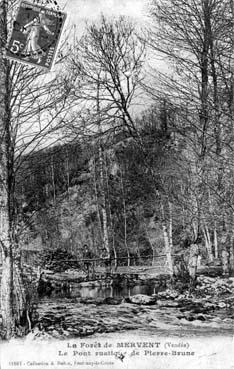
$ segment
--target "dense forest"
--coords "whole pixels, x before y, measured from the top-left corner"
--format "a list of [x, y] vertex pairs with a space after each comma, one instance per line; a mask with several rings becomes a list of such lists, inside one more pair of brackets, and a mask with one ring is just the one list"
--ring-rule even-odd
[[93, 258], [99, 257], [104, 251], [115, 266], [153, 265], [159, 256], [164, 256], [167, 271], [171, 278], [179, 275], [181, 258], [188, 269], [190, 261], [188, 255], [196, 261], [190, 278], [195, 278], [198, 255], [204, 265], [212, 266], [223, 265], [225, 273], [231, 273], [234, 261], [234, 152], [233, 111], [234, 107], [233, 88], [233, 6], [231, 1], [206, 0], [188, 1], [155, 0], [149, 5], [147, 22], [143, 26], [126, 17], [110, 18], [102, 16], [97, 22], [87, 25], [82, 37], [77, 40], [76, 35], [62, 44], [54, 74], [48, 77], [45, 72], [1, 58], [1, 80], [7, 88], [7, 98], [0, 111], [5, 113], [1, 129], [1, 179], [4, 189], [0, 197], [1, 209], [1, 234], [9, 236], [1, 238], [2, 262], [1, 305], [5, 338], [11, 337], [26, 310], [30, 312], [24, 286], [21, 268], [27, 259], [27, 251], [45, 253], [59, 249], [66, 250], [77, 260], [82, 259], [84, 245], [88, 245]]
[[[103, 152], [103, 168], [100, 167], [97, 140], [93, 139], [81, 144], [76, 142], [53, 147], [45, 151], [41, 151], [25, 157], [23, 173], [30, 173], [30, 177], [21, 175], [18, 187], [18, 198], [22, 205], [22, 220], [25, 224], [23, 248], [27, 248], [35, 238], [39, 237], [42, 248], [66, 247], [76, 255], [82, 257], [82, 248], [84, 244], [89, 244], [94, 253], [98, 255], [103, 246], [104, 219], [106, 215], [107, 246], [110, 251], [112, 258], [126, 257], [125, 263], [135, 262], [137, 257], [142, 264], [141, 257], [152, 257], [161, 252], [163, 247], [162, 232], [160, 232], [160, 212], [158, 212], [158, 201], [155, 195], [163, 186], [159, 179], [154, 179], [154, 173], [149, 171], [150, 162], [158, 169], [171, 157], [175, 158], [176, 152], [172, 145], [171, 133], [168, 128], [165, 129], [161, 111], [153, 108], [138, 119], [139, 130], [143, 144], [143, 148], [128, 134], [118, 134], [104, 143]], [[147, 158], [143, 158], [145, 149], [147, 147]], [[99, 177], [102, 168], [103, 178]]]

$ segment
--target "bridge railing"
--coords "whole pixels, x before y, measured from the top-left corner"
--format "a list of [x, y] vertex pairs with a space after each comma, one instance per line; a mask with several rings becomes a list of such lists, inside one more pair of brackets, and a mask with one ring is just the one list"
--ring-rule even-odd
[[[166, 255], [158, 255], [153, 257], [151, 253], [151, 255], [145, 255], [140, 257], [134, 256], [127, 257], [127, 256], [116, 257], [104, 258], [100, 257], [90, 258], [79, 258], [69, 259], [69, 262], [74, 265], [75, 264], [79, 270], [80, 269], [86, 271], [94, 272], [97, 268], [103, 268], [107, 271], [112, 272], [116, 271], [120, 268], [124, 268], [127, 267], [131, 268], [138, 267], [154, 267], [163, 268], [163, 269], [167, 268], [166, 261]], [[65, 260], [59, 260], [59, 263], [66, 262], [68, 261], [64, 259]]]

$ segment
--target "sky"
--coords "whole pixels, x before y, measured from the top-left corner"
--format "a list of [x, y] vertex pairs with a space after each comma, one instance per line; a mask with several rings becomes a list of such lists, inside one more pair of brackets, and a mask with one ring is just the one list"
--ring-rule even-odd
[[[117, 17], [122, 15], [130, 17], [133, 22], [141, 28], [144, 27], [149, 19], [149, 9], [148, 5], [150, 2], [150, 0], [57, 0], [58, 4], [68, 14], [67, 25], [66, 29], [70, 31], [70, 26], [75, 25], [76, 27], [76, 34], [79, 39], [82, 35], [85, 29], [86, 22], [93, 22], [97, 21], [101, 14], [108, 17]], [[139, 102], [137, 110], [143, 110]], [[144, 108], [146, 104], [145, 100], [142, 105]]]
[[[147, 19], [147, 4], [149, 0], [56, 0], [60, 8], [67, 13], [67, 21], [64, 28], [65, 37], [69, 36], [72, 24], [76, 25], [76, 35], [80, 38], [85, 29], [86, 21], [95, 22], [102, 15], [109, 17], [115, 16], [117, 17], [121, 15], [129, 16], [133, 22], [135, 22], [141, 26], [144, 24]], [[139, 104], [137, 109], [141, 110], [141, 104]], [[55, 140], [52, 134], [51, 141], [52, 142]], [[44, 140], [40, 146], [41, 148], [44, 144]], [[47, 135], [46, 139], [47, 143], [49, 138]], [[72, 31], [70, 35], [75, 35]], [[143, 105], [145, 108], [145, 101]]]
[[147, 0], [67, 0], [67, 5], [66, 7], [69, 12], [71, 12], [73, 20], [78, 22], [82, 19], [86, 18], [90, 19], [94, 19], [98, 17], [102, 13], [106, 15], [125, 15], [141, 19], [146, 14], [146, 10]]
[[106, 16], [114, 16], [125, 15], [130, 17], [137, 22], [142, 23], [146, 19], [147, 11], [147, 6], [148, 0], [59, 0], [58, 2], [60, 6], [65, 6], [65, 10], [68, 14], [68, 23], [76, 25], [78, 33], [82, 32], [84, 28], [85, 21], [95, 21], [102, 13]]

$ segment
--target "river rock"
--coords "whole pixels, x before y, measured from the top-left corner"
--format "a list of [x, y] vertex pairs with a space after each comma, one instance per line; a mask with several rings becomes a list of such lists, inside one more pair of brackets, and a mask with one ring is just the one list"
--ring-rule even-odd
[[204, 294], [218, 295], [229, 294], [233, 294], [234, 290], [233, 282], [231, 278], [211, 277], [209, 277], [202, 275], [197, 278], [198, 285], [197, 285], [196, 289], [199, 291]]
[[159, 296], [163, 298], [170, 299], [174, 299], [179, 297], [179, 293], [177, 291], [168, 289], [165, 291], [159, 292], [158, 295]]
[[87, 298], [83, 298], [79, 299], [79, 302], [82, 304], [87, 304], [85, 305], [91, 304], [98, 305], [102, 305], [104, 301], [104, 298], [100, 297], [95, 298], [91, 297]]
[[167, 307], [169, 308], [174, 307], [178, 307], [180, 305], [179, 302], [175, 301], [165, 300], [157, 300], [157, 305], [161, 307]]
[[191, 312], [182, 316], [177, 316], [177, 318], [181, 320], [184, 319], [190, 322], [196, 321], [200, 321], [202, 322], [206, 321], [206, 317], [202, 314], [196, 315], [198, 314], [192, 314]]
[[131, 296], [128, 298], [130, 302], [135, 304], [142, 305], [150, 305], [155, 304], [156, 300], [155, 297], [141, 294], [136, 294], [138, 295]]
[[220, 309], [228, 307], [226, 306], [228, 305], [224, 302], [220, 302], [219, 301], [218, 306]]
[[118, 297], [120, 298], [116, 297], [107, 297], [103, 300], [103, 304], [114, 305], [118, 305], [122, 303], [123, 299], [124, 298]]

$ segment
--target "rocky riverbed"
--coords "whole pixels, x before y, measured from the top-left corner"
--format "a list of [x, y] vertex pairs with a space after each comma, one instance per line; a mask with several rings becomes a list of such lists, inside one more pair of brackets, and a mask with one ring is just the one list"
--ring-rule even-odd
[[137, 330], [146, 331], [152, 334], [156, 334], [182, 336], [187, 334], [192, 335], [213, 335], [217, 334], [229, 335], [234, 333], [234, 278], [230, 278], [199, 276], [197, 285], [193, 293], [185, 292], [181, 293], [180, 285], [157, 292], [149, 295], [141, 294], [130, 296], [84, 298], [80, 297], [57, 297], [41, 299], [38, 306], [38, 321], [33, 331], [27, 336], [32, 339], [60, 339], [81, 337], [114, 332], [123, 332]]

